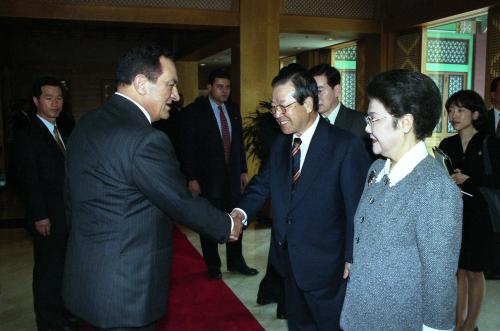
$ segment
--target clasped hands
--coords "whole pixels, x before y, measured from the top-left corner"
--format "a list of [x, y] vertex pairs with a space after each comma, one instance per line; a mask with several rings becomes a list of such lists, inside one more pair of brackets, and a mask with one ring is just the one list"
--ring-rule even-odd
[[238, 240], [243, 230], [244, 225], [243, 224], [243, 216], [239, 211], [235, 210], [234, 210], [229, 214], [233, 221], [233, 227], [231, 232], [229, 236], [229, 240], [230, 242], [234, 242]]

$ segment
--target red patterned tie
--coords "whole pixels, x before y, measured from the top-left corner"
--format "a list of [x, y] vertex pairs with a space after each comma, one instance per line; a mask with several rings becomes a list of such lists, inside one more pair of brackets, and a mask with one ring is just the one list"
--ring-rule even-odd
[[222, 106], [219, 105], [218, 108], [220, 111], [220, 119], [222, 135], [222, 140], [224, 149], [225, 161], [227, 165], [229, 161], [230, 147], [230, 139], [229, 128], [227, 120], [223, 110]]

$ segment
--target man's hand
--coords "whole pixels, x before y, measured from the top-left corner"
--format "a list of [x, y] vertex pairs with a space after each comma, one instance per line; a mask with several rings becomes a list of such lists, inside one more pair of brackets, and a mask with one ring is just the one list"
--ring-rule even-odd
[[233, 210], [230, 214], [231, 217], [233, 221], [233, 228], [231, 232], [229, 237], [229, 241], [233, 242], [238, 240], [240, 236], [243, 229], [242, 218], [242, 214], [237, 211]]
[[35, 222], [35, 228], [38, 233], [43, 236], [48, 236], [50, 235], [50, 231], [51, 225], [50, 220], [47, 218]]
[[188, 183], [188, 190], [192, 193], [196, 195], [200, 195], [201, 193], [200, 185], [199, 184], [197, 180], [190, 180]]
[[345, 266], [343, 274], [343, 279], [347, 279], [349, 276], [350, 271], [351, 263], [347, 262], [345, 262]]
[[248, 182], [248, 177], [247, 173], [241, 173], [240, 178], [240, 187], [241, 193], [243, 193], [246, 186]]

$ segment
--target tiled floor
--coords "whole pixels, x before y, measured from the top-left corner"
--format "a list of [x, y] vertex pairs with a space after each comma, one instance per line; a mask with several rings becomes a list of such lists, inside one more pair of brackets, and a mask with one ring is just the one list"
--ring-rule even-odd
[[[11, 331], [30, 331], [35, 329], [32, 307], [31, 287], [32, 255], [31, 241], [27, 234], [21, 229], [0, 229], [0, 330]], [[244, 254], [248, 265], [257, 268], [260, 272], [258, 276], [248, 277], [223, 271], [223, 279], [239, 298], [248, 308], [266, 330], [273, 331], [286, 330], [286, 321], [275, 319], [276, 304], [262, 306], [256, 305], [256, 295], [259, 283], [265, 272], [270, 234], [269, 228], [265, 227], [254, 226], [246, 231], [244, 241]], [[486, 297], [480, 318], [479, 325], [481, 331], [500, 331], [500, 281], [488, 281]], [[198, 235], [189, 230], [184, 229], [189, 238], [196, 248], [200, 251]], [[223, 270], [225, 270], [225, 245], [220, 245], [219, 249], [220, 255], [223, 260]]]

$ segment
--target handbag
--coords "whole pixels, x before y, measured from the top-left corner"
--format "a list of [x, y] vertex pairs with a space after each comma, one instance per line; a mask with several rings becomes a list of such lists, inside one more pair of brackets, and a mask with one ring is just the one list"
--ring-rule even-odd
[[[495, 233], [500, 233], [500, 189], [490, 187], [482, 186], [478, 188], [486, 202], [487, 202], [491, 225]], [[490, 136], [486, 136], [483, 142], [483, 148], [484, 163], [485, 175], [489, 175], [493, 174], [492, 166], [490, 157], [487, 145], [487, 141]]]

